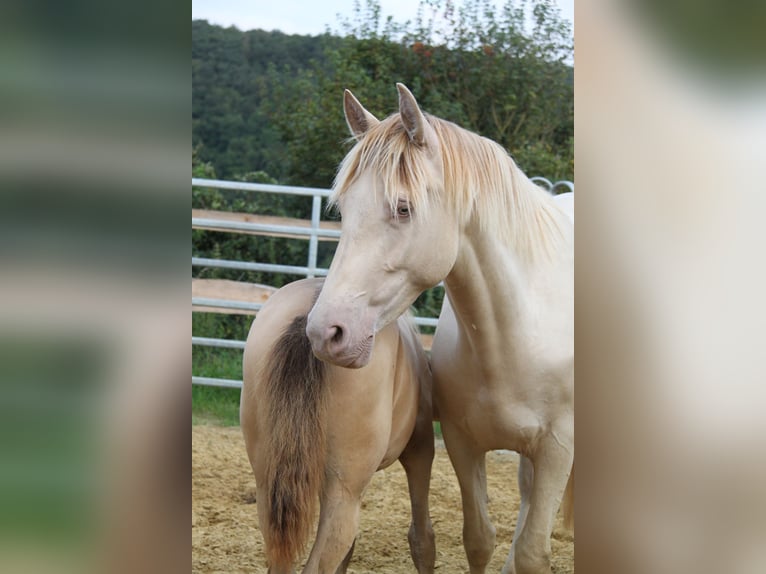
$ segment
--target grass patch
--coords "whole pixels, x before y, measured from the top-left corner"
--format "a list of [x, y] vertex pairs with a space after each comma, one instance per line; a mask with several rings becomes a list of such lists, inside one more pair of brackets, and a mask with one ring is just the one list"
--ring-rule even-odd
[[[240, 390], [236, 389], [212, 387], [197, 385], [192, 385], [192, 424], [212, 424], [224, 426], [239, 426], [239, 412]], [[242, 380], [242, 351], [237, 349], [216, 348], [193, 346], [192, 371], [194, 375], [199, 376]]]
[[192, 424], [211, 424], [223, 426], [239, 426], [239, 413], [240, 393], [239, 389], [222, 388], [192, 385]]
[[243, 352], [238, 349], [234, 349], [194, 346], [192, 354], [192, 373], [197, 376], [223, 378], [242, 380], [242, 358]]

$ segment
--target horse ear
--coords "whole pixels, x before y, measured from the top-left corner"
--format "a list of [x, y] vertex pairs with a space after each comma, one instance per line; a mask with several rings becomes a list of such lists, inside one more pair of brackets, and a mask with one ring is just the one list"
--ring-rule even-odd
[[347, 124], [353, 136], [358, 140], [372, 127], [378, 124], [379, 120], [373, 115], [365, 109], [350, 91], [347, 88], [344, 92], [344, 112]]
[[414, 97], [407, 87], [401, 83], [396, 84], [399, 94], [399, 105], [401, 120], [412, 142], [419, 145], [425, 144], [426, 138], [426, 120]]

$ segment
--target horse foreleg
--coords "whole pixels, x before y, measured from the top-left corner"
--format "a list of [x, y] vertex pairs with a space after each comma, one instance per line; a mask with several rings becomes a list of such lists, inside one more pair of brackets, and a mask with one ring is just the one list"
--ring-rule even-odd
[[523, 529], [529, 508], [530, 498], [534, 473], [533, 462], [525, 456], [521, 455], [520, 458], [518, 472], [518, 483], [520, 495], [520, 507], [510, 552], [502, 571], [502, 574], [512, 574], [514, 571], [514, 559], [515, 549], [519, 535]]
[[434, 535], [430, 515], [428, 499], [432, 465], [434, 456], [434, 435], [431, 417], [419, 416], [412, 437], [399, 459], [405, 470], [407, 476], [412, 512], [412, 520], [408, 535], [408, 539], [412, 559], [419, 574], [429, 574], [434, 572], [435, 562], [435, 546]]
[[551, 551], [550, 538], [556, 514], [559, 508], [572, 465], [574, 449], [570, 423], [554, 429], [541, 439], [535, 451], [531, 456], [534, 469], [528, 508], [520, 530], [515, 534], [512, 550], [512, 563], [507, 563], [504, 571], [513, 574], [551, 574], [550, 563]]
[[340, 480], [330, 479], [325, 486], [320, 501], [320, 516], [316, 539], [308, 560], [304, 569], [304, 574], [333, 574], [338, 571], [343, 572], [348, 565], [359, 524], [361, 502], [359, 493], [350, 491]]
[[457, 476], [461, 492], [464, 522], [463, 529], [463, 541], [471, 574], [484, 574], [494, 550], [496, 534], [488, 514], [485, 452], [478, 450], [470, 439], [455, 426], [442, 421], [442, 429], [446, 447]]

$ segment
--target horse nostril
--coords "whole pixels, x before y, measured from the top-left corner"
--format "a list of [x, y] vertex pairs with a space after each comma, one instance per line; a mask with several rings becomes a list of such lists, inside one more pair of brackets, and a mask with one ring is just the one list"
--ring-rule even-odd
[[330, 340], [333, 343], [337, 344], [341, 342], [344, 336], [344, 331], [342, 327], [338, 325], [329, 328], [332, 333]]

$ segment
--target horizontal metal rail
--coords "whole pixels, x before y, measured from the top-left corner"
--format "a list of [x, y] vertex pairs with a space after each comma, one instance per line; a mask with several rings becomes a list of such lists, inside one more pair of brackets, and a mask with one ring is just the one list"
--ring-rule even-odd
[[261, 309], [264, 303], [255, 303], [222, 299], [198, 297], [192, 297], [192, 305], [196, 306], [215, 307], [220, 308], [253, 311], [257, 311]]
[[568, 188], [570, 192], [574, 193], [574, 185], [572, 182], [566, 181], [558, 181], [553, 184], [552, 191], [554, 191], [557, 187], [561, 186], [566, 187]]
[[192, 376], [192, 384], [207, 386], [230, 388], [242, 388], [243, 384], [241, 380], [226, 379], [196, 376]]
[[192, 257], [192, 266], [202, 266], [216, 268], [223, 268], [247, 271], [259, 271], [273, 273], [285, 273], [306, 276], [310, 274], [315, 275], [326, 276], [328, 271], [326, 268], [314, 268], [276, 264], [237, 261], [233, 260], [223, 260], [207, 258]]
[[542, 184], [546, 187], [548, 191], [553, 192], [558, 187], [562, 186], [567, 187], [570, 192], [574, 192], [574, 185], [571, 181], [565, 180], [560, 180], [555, 182], [555, 183], [544, 177], [540, 176], [530, 177], [530, 180], [538, 184]]
[[192, 345], [212, 347], [227, 348], [244, 350], [246, 342], [244, 341], [232, 340], [215, 338], [199, 337], [192, 336]]
[[246, 182], [238, 182], [198, 178], [192, 178], [192, 187], [206, 187], [220, 189], [235, 190], [251, 192], [260, 192], [293, 195], [329, 197], [331, 193], [330, 189], [288, 186]]

